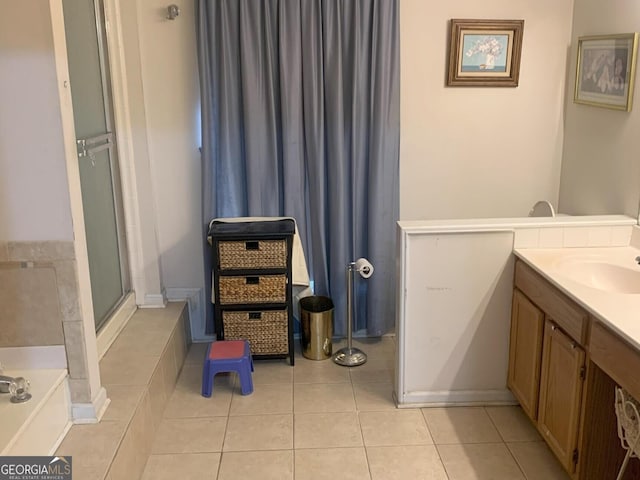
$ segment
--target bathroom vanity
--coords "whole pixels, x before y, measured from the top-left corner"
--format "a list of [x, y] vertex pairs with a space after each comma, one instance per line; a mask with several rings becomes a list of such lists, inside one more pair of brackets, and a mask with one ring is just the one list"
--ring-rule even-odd
[[[613, 216], [409, 221], [398, 222], [397, 238], [398, 280], [396, 331], [397, 351], [394, 394], [398, 407], [513, 404], [519, 402], [571, 476], [577, 480], [614, 480], [624, 455], [617, 434], [617, 423], [614, 408], [614, 388], [617, 384], [627, 389], [635, 398], [640, 398], [640, 267], [633, 261], [640, 251], [634, 238], [639, 233], [635, 217]], [[640, 479], [638, 461], [633, 461], [624, 479]]]
[[[616, 384], [623, 387], [635, 398], [640, 398], [640, 267], [634, 261], [640, 250], [627, 246], [622, 247], [544, 249], [516, 249], [510, 340], [508, 386], [551, 449], [572, 478], [583, 480], [602, 480], [615, 479], [625, 453], [619, 443], [614, 405], [614, 388]], [[640, 478], [639, 464], [631, 462], [624, 479]]]

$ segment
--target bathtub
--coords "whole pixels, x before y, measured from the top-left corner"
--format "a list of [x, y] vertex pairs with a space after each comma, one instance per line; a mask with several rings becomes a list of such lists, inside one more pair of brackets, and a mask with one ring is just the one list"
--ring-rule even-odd
[[0, 348], [0, 360], [3, 375], [13, 377], [23, 377], [30, 382], [31, 399], [23, 403], [11, 403], [9, 393], [0, 393], [0, 421], [2, 425], [0, 432], [0, 455], [52, 455], [55, 451], [71, 426], [70, 414], [71, 408], [66, 361], [59, 353], [65, 354], [63, 345], [54, 347], [20, 347]]

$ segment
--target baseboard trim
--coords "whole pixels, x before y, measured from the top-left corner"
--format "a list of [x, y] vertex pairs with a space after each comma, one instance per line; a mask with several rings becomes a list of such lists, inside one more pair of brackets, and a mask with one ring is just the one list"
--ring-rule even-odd
[[98, 423], [104, 414], [110, 402], [105, 388], [101, 386], [100, 390], [91, 403], [72, 403], [71, 407], [72, 413], [72, 420], [74, 424], [93, 424]]
[[145, 294], [144, 299], [144, 304], [138, 305], [139, 308], [162, 308], [166, 307], [167, 299], [163, 292], [160, 294]]
[[450, 391], [414, 392], [405, 393], [401, 398], [394, 394], [398, 408], [434, 407], [453, 406], [497, 405], [512, 405], [518, 403], [508, 389], [503, 390], [484, 390]]
[[216, 338], [210, 335], [206, 335], [205, 312], [203, 289], [195, 287], [193, 288], [166, 288], [167, 299], [170, 301], [186, 301], [189, 309], [189, 333], [192, 342], [200, 342], [211, 341]]

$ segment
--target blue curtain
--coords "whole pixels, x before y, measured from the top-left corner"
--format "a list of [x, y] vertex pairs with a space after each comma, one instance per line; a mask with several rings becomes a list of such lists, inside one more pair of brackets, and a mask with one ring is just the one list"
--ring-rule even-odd
[[378, 336], [393, 329], [395, 314], [395, 224], [398, 218], [399, 78], [398, 0], [197, 0], [197, 24], [202, 116], [203, 225], [216, 216], [290, 216], [296, 218], [316, 294], [330, 296], [336, 305], [336, 334], [346, 333], [346, 265], [360, 257], [367, 257], [376, 269], [370, 280], [356, 279], [355, 330], [366, 329], [369, 336]]

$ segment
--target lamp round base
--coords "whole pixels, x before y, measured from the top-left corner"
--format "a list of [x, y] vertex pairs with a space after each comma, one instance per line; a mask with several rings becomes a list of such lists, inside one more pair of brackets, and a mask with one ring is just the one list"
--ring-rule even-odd
[[334, 363], [342, 366], [346, 366], [350, 367], [362, 365], [367, 361], [367, 357], [365, 353], [360, 350], [356, 348], [350, 348], [346, 347], [341, 349], [333, 355], [333, 359]]

